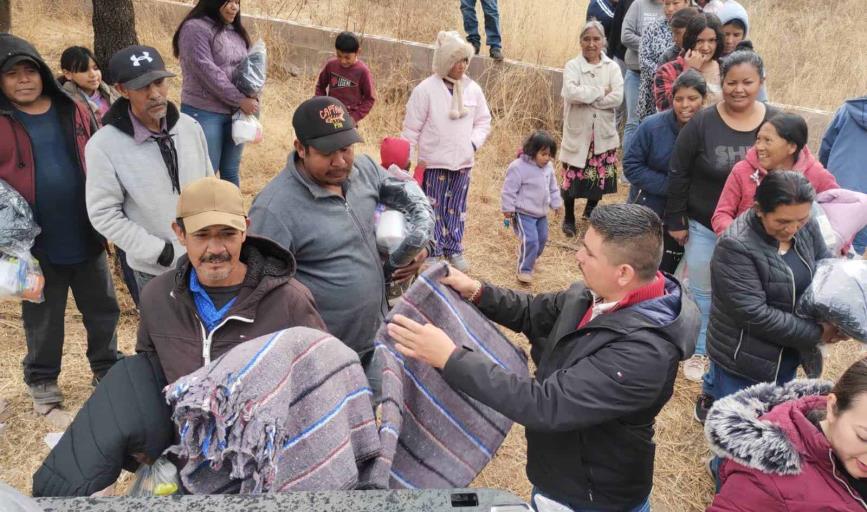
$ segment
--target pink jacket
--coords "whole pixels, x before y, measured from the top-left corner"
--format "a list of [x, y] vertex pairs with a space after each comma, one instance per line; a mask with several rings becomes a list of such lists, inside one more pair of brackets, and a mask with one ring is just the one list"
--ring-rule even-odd
[[[727, 454], [720, 471], [722, 488], [706, 512], [739, 512], [752, 511], [775, 512], [811, 512], [815, 511], [850, 512], [867, 510], [867, 504], [850, 486], [825, 436], [808, 418], [811, 411], [825, 408], [826, 396], [806, 396], [774, 406], [770, 411], [758, 418], [752, 415], [759, 411], [753, 409], [758, 402], [742, 394], [730, 411], [717, 411], [718, 418], [706, 431], [715, 452]], [[778, 397], [790, 393], [789, 385], [771, 392], [764, 388], [750, 388], [750, 393]], [[820, 384], [824, 381], [796, 380], [794, 385], [805, 387], [827, 387], [822, 391], [827, 394], [830, 383]], [[763, 409], [771, 404], [762, 404]], [[732, 457], [740, 459], [737, 463]]]
[[[735, 165], [728, 177], [723, 189], [711, 220], [712, 226], [717, 235], [721, 235], [733, 221], [736, 217], [753, 206], [755, 193], [758, 186], [768, 171], [760, 167], [756, 151], [754, 147], [747, 152], [746, 157]], [[835, 178], [812, 154], [808, 148], [804, 147], [793, 169], [802, 172], [818, 193], [831, 189], [839, 188]]]
[[460, 119], [450, 119], [449, 114], [451, 107], [451, 94], [442, 79], [436, 75], [432, 75], [420, 83], [412, 92], [406, 107], [406, 113], [401, 136], [409, 141], [416, 151], [417, 159], [426, 163], [426, 168], [457, 170], [472, 167], [474, 163], [474, 154], [484, 143], [490, 132], [491, 116], [483, 91], [477, 83], [465, 75], [462, 80], [464, 105], [470, 113]]

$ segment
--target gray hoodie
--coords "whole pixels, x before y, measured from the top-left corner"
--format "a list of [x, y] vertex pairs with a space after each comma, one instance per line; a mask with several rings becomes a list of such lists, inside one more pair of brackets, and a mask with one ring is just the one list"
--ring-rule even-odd
[[635, 0], [627, 12], [623, 22], [621, 37], [622, 44], [627, 47], [624, 61], [628, 69], [638, 72], [639, 68], [638, 52], [642, 35], [646, 27], [664, 15], [663, 4], [661, 0]]

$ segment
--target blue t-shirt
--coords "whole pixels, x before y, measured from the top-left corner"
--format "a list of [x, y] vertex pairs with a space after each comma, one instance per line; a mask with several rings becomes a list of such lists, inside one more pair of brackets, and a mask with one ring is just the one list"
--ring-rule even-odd
[[35, 164], [35, 184], [36, 194], [33, 210], [35, 218], [42, 231], [35, 241], [33, 252], [38, 258], [47, 258], [51, 264], [74, 264], [83, 262], [94, 253], [94, 239], [86, 210], [84, 177], [78, 167], [74, 150], [67, 142], [57, 109], [53, 103], [47, 112], [36, 116], [15, 109], [14, 115], [25, 127], [30, 137]]

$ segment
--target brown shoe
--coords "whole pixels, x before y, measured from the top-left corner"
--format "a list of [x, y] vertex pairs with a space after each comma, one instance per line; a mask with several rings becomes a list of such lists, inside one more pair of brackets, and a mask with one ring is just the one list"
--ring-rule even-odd
[[533, 280], [533, 278], [532, 274], [528, 273], [518, 273], [516, 277], [518, 281], [524, 284], [532, 284]]

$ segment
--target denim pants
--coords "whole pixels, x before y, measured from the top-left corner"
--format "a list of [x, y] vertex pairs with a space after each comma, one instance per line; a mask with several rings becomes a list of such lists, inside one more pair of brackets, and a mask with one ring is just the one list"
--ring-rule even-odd
[[633, 136], [638, 127], [639, 121], [637, 109], [640, 80], [640, 75], [638, 71], [627, 69], [624, 78], [624, 90], [626, 114], [626, 124], [624, 129], [623, 144], [622, 148], [625, 155], [627, 152]]
[[181, 112], [193, 117], [202, 127], [206, 140], [210, 160], [215, 173], [219, 172], [220, 178], [239, 186], [239, 170], [244, 144], [236, 145], [232, 137], [232, 115], [217, 113], [199, 109], [181, 104]]
[[122, 277], [127, 288], [137, 308], [139, 307], [139, 290], [133, 269], [127, 264], [125, 252], [115, 245], [115, 256], [117, 261], [121, 268]]
[[[486, 42], [489, 47], [494, 48], [501, 48], [501, 41], [498, 9], [497, 0], [478, 0], [481, 1], [484, 17], [484, 27], [486, 35]], [[477, 0], [461, 0], [461, 10], [463, 18], [464, 29], [467, 35], [467, 40], [474, 45], [481, 45], [481, 40], [478, 28], [478, 21], [475, 9]]]
[[146, 273], [135, 270], [132, 270], [133, 274], [138, 289], [140, 295], [144, 288], [156, 275]]
[[694, 220], [689, 220], [689, 237], [684, 249], [684, 257], [687, 267], [687, 286], [700, 311], [701, 317], [700, 331], [696, 343], [695, 355], [706, 355], [706, 336], [711, 304], [711, 280], [710, 263], [717, 240], [716, 234], [699, 222]]
[[94, 376], [101, 378], [117, 360], [116, 328], [120, 313], [105, 251], [81, 263], [69, 265], [55, 265], [45, 260], [39, 263], [45, 279], [43, 303], [22, 302], [22, 316], [27, 347], [27, 353], [23, 361], [24, 379], [28, 385], [44, 382], [56, 382], [61, 370], [65, 328], [65, 317], [68, 293], [71, 288], [76, 305], [82, 315], [82, 319], [87, 335], [87, 357]]
[[[531, 505], [536, 512], [547, 512], [550, 508], [552, 512], [570, 511], [573, 512], [596, 512], [600, 509], [584, 508], [573, 508], [558, 502], [553, 498], [542, 493], [534, 486], [531, 492]], [[651, 512], [650, 501], [650, 495], [642, 503], [626, 511], [627, 512]], [[553, 506], [546, 508], [537, 501], [537, 495], [543, 498], [554, 502]]]
[[519, 248], [518, 269], [518, 273], [532, 273], [534, 269], [537, 258], [542, 254], [548, 239], [548, 221], [547, 217], [534, 217], [526, 214], [516, 213], [513, 225], [516, 233], [519, 237], [521, 243]]

